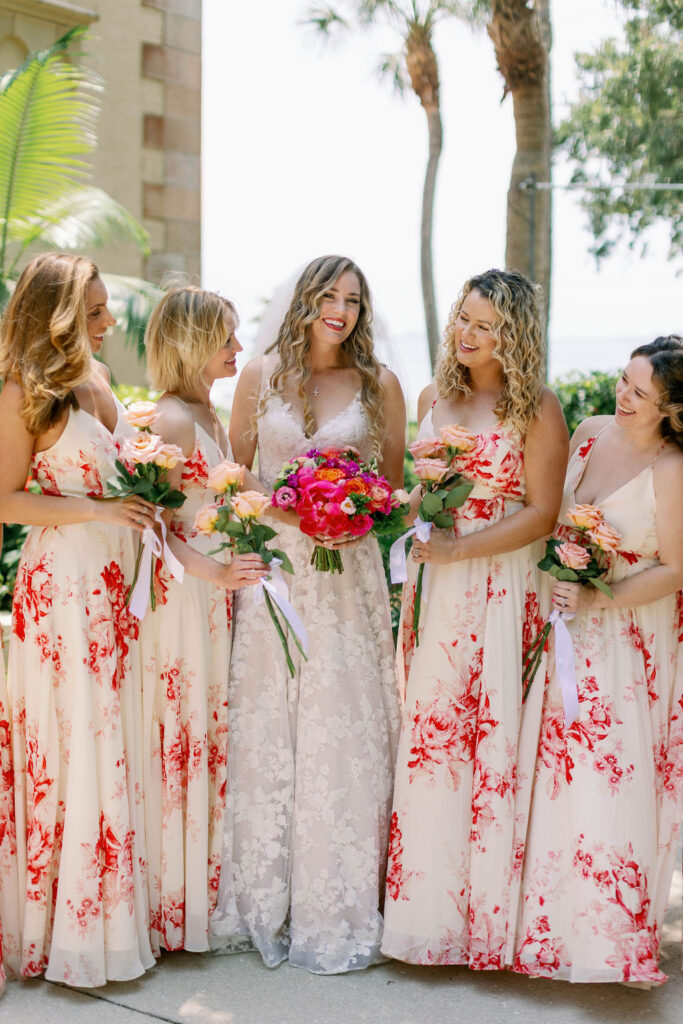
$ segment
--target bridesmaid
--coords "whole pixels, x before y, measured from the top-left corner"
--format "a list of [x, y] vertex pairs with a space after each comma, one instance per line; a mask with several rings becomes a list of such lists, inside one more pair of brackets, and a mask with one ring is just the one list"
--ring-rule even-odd
[[[0, 337], [0, 373], [6, 378], [0, 399], [3, 444], [0, 448], [0, 521], [31, 524], [19, 566], [14, 596], [8, 679], [14, 770], [20, 922], [16, 933], [3, 939], [19, 956], [18, 973], [85, 987], [137, 977], [154, 962], [149, 942], [141, 793], [139, 701], [141, 697], [136, 645], [138, 626], [125, 607], [126, 571], [133, 569], [134, 533], [153, 523], [152, 507], [142, 499], [103, 500], [106, 480], [115, 473], [117, 408], [103, 369], [93, 358], [112, 319], [108, 311], [106, 290], [95, 265], [79, 256], [46, 254], [35, 257], [22, 273], [3, 316]], [[24, 490], [29, 474], [40, 489], [40, 494]]]
[[556, 607], [577, 616], [568, 626], [573, 636], [580, 715], [567, 729], [552, 665], [544, 711], [523, 880], [523, 900], [517, 938], [515, 969], [523, 973], [578, 982], [626, 981], [645, 987], [667, 980], [658, 967], [660, 937], [677, 847], [683, 797], [683, 527], [683, 338], [671, 336], [637, 348], [616, 386], [616, 415], [589, 418], [575, 430], [562, 510], [580, 504], [595, 505], [622, 539], [608, 569], [613, 599], [593, 588], [557, 581], [552, 595]]
[[[492, 270], [469, 279], [453, 307], [445, 332], [445, 345], [434, 381], [418, 399], [419, 438], [430, 438], [447, 425], [459, 425], [476, 436], [473, 449], [457, 457], [458, 470], [475, 485], [464, 505], [454, 512], [454, 530], [434, 529], [428, 542], [413, 544], [413, 571], [404, 589], [398, 669], [405, 677], [406, 698], [398, 758], [387, 879], [383, 953], [406, 962], [424, 964], [464, 964], [477, 969], [500, 969], [508, 962], [514, 933], [515, 890], [518, 883], [530, 787], [525, 773], [533, 769], [543, 677], [524, 711], [527, 737], [517, 750], [522, 714], [521, 662], [524, 636], [540, 627], [536, 564], [542, 550], [536, 543], [556, 522], [567, 455], [567, 430], [557, 397], [543, 385], [543, 334], [538, 289], [519, 273]], [[419, 646], [411, 632], [417, 563], [430, 564], [430, 577], [421, 615]]]
[[181, 448], [188, 461], [167, 473], [172, 487], [182, 489], [187, 499], [177, 511], [164, 514], [170, 530], [170, 545], [187, 572], [182, 586], [163, 569], [156, 575], [157, 608], [144, 619], [141, 638], [144, 673], [144, 726], [146, 750], [145, 804], [153, 943], [154, 949], [207, 951], [208, 921], [218, 890], [226, 783], [228, 670], [230, 654], [231, 590], [257, 582], [267, 569], [258, 555], [208, 557], [218, 540], [200, 533], [193, 527], [197, 510], [216, 499], [206, 479], [213, 468], [232, 457], [223, 427], [209, 398], [213, 381], [237, 374], [236, 355], [242, 350], [235, 333], [238, 321], [234, 305], [216, 294], [193, 287], [179, 287], [167, 293], [152, 313], [146, 335], [149, 375], [154, 386], [164, 391], [158, 403], [159, 417], [152, 428], [165, 441]]
[[[10, 725], [5, 673], [2, 626], [0, 629], [0, 994], [4, 988], [6, 968], [11, 974], [19, 970], [19, 951], [17, 939], [19, 931], [18, 916], [16, 848], [16, 827], [14, 807], [14, 793]], [[2, 545], [2, 529], [0, 525], [0, 550]], [[3, 922], [5, 934], [3, 938]]]
[[[309, 632], [309, 658], [290, 680], [283, 653], [264, 606], [255, 607], [248, 593], [237, 596], [229, 695], [231, 751], [228, 761], [228, 807], [219, 898], [212, 924], [215, 946], [226, 949], [257, 948], [269, 968], [285, 961], [325, 975], [360, 969], [380, 960], [381, 904], [399, 709], [387, 589], [377, 542], [371, 535], [342, 546], [343, 574], [316, 571], [310, 564], [314, 541], [299, 530], [296, 518], [293, 525], [282, 524], [278, 544], [288, 553], [296, 571], [290, 585], [290, 600]], [[371, 298], [364, 275], [350, 259], [330, 255], [313, 260], [301, 274], [272, 350], [247, 365], [238, 384], [230, 433], [237, 460], [251, 466], [258, 446], [259, 474], [270, 490], [284, 462], [315, 447], [354, 445], [366, 459], [378, 455], [380, 469], [395, 488], [402, 483], [406, 409], [396, 376], [378, 363], [373, 351]]]

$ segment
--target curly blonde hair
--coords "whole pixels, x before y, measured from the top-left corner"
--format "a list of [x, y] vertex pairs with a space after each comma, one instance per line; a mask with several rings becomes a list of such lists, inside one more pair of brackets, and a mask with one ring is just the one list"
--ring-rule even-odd
[[349, 258], [332, 255], [318, 258], [309, 263], [298, 279], [290, 305], [273, 344], [266, 352], [277, 351], [279, 360], [260, 402], [257, 418], [262, 415], [270, 398], [283, 392], [287, 381], [293, 374], [297, 380], [297, 393], [303, 404], [305, 430], [308, 435], [313, 435], [315, 423], [305, 387], [311, 373], [308, 357], [310, 349], [309, 328], [319, 316], [324, 294], [345, 272], [352, 271], [360, 282], [360, 306], [358, 319], [351, 334], [342, 345], [343, 364], [358, 371], [361, 379], [360, 398], [367, 417], [373, 457], [379, 458], [385, 438], [385, 421], [382, 408], [383, 389], [380, 383], [381, 366], [374, 353], [372, 325], [373, 318], [371, 297], [366, 278], [356, 264]]
[[87, 331], [86, 295], [89, 284], [99, 276], [99, 269], [91, 261], [76, 255], [56, 253], [44, 253], [33, 258], [22, 272], [5, 310], [0, 325], [0, 376], [17, 380], [25, 395], [20, 411], [32, 436], [43, 434], [58, 418], [66, 407], [79, 407], [73, 390], [87, 380], [91, 372], [91, 349]]
[[524, 437], [540, 410], [545, 367], [542, 316], [541, 289], [519, 272], [493, 269], [468, 279], [452, 307], [444, 334], [444, 347], [434, 377], [440, 397], [473, 394], [469, 369], [457, 360], [456, 323], [465, 298], [474, 290], [489, 301], [494, 312], [489, 334], [496, 340], [494, 355], [502, 365], [504, 381], [502, 392], [494, 410], [499, 419], [508, 423]]
[[145, 336], [148, 372], [152, 385], [160, 390], [184, 394], [193, 390], [205, 365], [226, 342], [230, 334], [225, 321], [227, 311], [237, 327], [239, 321], [235, 307], [230, 301], [215, 293], [192, 286], [173, 287], [158, 302], [149, 319]]

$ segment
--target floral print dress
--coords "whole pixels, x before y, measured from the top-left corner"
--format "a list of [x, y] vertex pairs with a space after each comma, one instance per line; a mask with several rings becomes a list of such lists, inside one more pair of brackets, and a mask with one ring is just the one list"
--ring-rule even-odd
[[[231, 594], [187, 573], [180, 585], [157, 560], [155, 573], [156, 611], [149, 608], [142, 625], [141, 644], [143, 671], [145, 754], [145, 804], [153, 949], [207, 951], [208, 921], [216, 899], [220, 867], [226, 786], [228, 668], [230, 653]], [[215, 440], [195, 422], [195, 449], [183, 468], [181, 488], [187, 500], [175, 513], [171, 528], [176, 535], [204, 555], [216, 548], [218, 540], [198, 533], [193, 526], [197, 511], [216, 497], [207, 487], [208, 473], [225, 458]]]
[[[574, 641], [580, 715], [567, 729], [552, 665], [543, 716], [523, 881], [523, 899], [517, 938], [515, 969], [524, 973], [579, 982], [637, 981], [658, 982], [667, 978], [658, 968], [660, 932], [673, 870], [683, 798], [683, 597], [679, 592], [635, 609], [611, 607], [577, 615], [568, 625]], [[598, 504], [607, 522], [621, 534], [623, 544], [612, 561], [609, 578], [616, 582], [658, 564], [653, 473], [650, 466]], [[576, 503], [574, 497], [595, 441], [593, 437], [577, 450], [569, 464], [562, 512]]]
[[[149, 941], [141, 761], [141, 683], [137, 653], [138, 622], [128, 612], [125, 601], [134, 555], [134, 533], [96, 521], [57, 527], [32, 527], [25, 542], [15, 586], [8, 678], [14, 773], [20, 923], [15, 934], [4, 934], [5, 949], [18, 950], [18, 973], [27, 978], [45, 972], [48, 979], [86, 988], [137, 977], [154, 963]], [[32, 476], [46, 495], [102, 497], [118, 455], [117, 442], [101, 422], [83, 410], [70, 410], [64, 431], [54, 445], [32, 458]]]
[[[290, 600], [304, 622], [309, 638], [308, 662], [303, 662], [290, 641], [297, 672], [290, 678], [280, 643], [264, 605], [255, 606], [249, 589], [237, 593], [229, 697], [228, 807], [218, 904], [212, 920], [213, 946], [226, 951], [257, 948], [267, 966], [273, 967], [285, 960], [314, 972], [328, 974], [360, 969], [381, 960], [382, 900], [399, 712], [399, 699], [386, 583], [376, 540], [369, 535], [342, 552], [344, 571], [341, 575], [317, 571], [309, 564], [314, 543], [294, 526], [278, 524], [278, 545], [290, 556], [296, 575], [287, 578]], [[258, 421], [259, 471], [263, 483], [271, 488], [284, 462], [315, 447], [352, 444], [368, 457], [370, 443], [366, 417], [359, 396], [308, 439], [288, 404], [275, 395]]]
[[[4, 652], [0, 651], [0, 994], [3, 990], [5, 981], [5, 965], [11, 973], [18, 972], [20, 964], [19, 930], [19, 916], [17, 886], [16, 827], [14, 805], [14, 776], [12, 763], [11, 734], [4, 664]], [[5, 925], [3, 939], [3, 921]]]
[[[417, 565], [409, 559], [409, 578], [404, 588], [398, 657], [405, 688], [405, 703], [396, 774], [386, 892], [383, 952], [397, 959], [418, 964], [465, 964], [475, 969], [502, 969], [511, 958], [517, 896], [543, 690], [544, 671], [540, 671], [527, 703], [522, 707], [521, 665], [523, 647], [543, 623], [538, 602], [536, 565], [543, 547], [540, 542], [509, 553], [431, 567], [423, 596], [418, 647], [412, 632]], [[477, 435], [475, 448], [457, 457], [458, 470], [475, 485], [464, 505], [454, 511], [454, 533], [461, 536], [485, 528], [523, 508], [525, 495], [523, 445], [514, 429], [500, 423]], [[428, 437], [434, 433], [430, 411], [421, 425], [419, 436]]]

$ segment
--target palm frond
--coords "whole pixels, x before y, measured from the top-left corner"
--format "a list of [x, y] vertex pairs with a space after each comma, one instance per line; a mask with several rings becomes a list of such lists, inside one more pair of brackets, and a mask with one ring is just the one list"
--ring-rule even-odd
[[138, 222], [123, 206], [102, 190], [93, 186], [82, 186], [68, 192], [40, 210], [32, 218], [10, 222], [8, 240], [19, 243], [19, 250], [13, 262], [10, 273], [14, 271], [18, 259], [28, 246], [36, 244], [42, 249], [53, 249], [61, 251], [90, 251], [118, 241], [132, 242], [147, 256], [149, 252], [146, 232]]
[[134, 347], [141, 359], [145, 358], [144, 336], [148, 320], [154, 307], [163, 294], [162, 290], [149, 282], [135, 277], [107, 274], [103, 274], [102, 278], [109, 293], [109, 304], [112, 314], [116, 318], [118, 327], [125, 335], [126, 341]]
[[323, 6], [311, 6], [303, 23], [312, 27], [323, 35], [329, 37], [333, 34], [341, 30], [345, 30], [349, 28], [349, 24], [345, 18], [336, 10], [329, 5]]
[[31, 55], [18, 70], [4, 76], [0, 84], [0, 136], [3, 142], [0, 152], [0, 225], [2, 229], [0, 244], [0, 276], [4, 276], [4, 262], [10, 222], [30, 221], [41, 208], [58, 196], [81, 183], [91, 168], [86, 157], [96, 143], [95, 125], [98, 109], [97, 94], [101, 89], [101, 81], [94, 74], [66, 60], [64, 55], [69, 43], [83, 35], [85, 30], [79, 27], [65, 34], [50, 48]]
[[407, 81], [404, 56], [402, 52], [397, 53], [381, 55], [380, 61], [377, 67], [379, 74], [390, 79], [393, 86], [399, 94], [403, 95], [406, 91]]

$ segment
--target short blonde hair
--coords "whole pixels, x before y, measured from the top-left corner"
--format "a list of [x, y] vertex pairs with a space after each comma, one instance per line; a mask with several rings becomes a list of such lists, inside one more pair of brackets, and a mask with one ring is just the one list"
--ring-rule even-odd
[[159, 302], [150, 316], [145, 335], [148, 372], [152, 385], [160, 390], [185, 394], [195, 388], [203, 368], [226, 342], [230, 332], [226, 327], [224, 313], [228, 312], [237, 327], [239, 321], [235, 307], [230, 301], [215, 293], [192, 286], [172, 288]]
[[87, 380], [91, 372], [91, 349], [87, 329], [86, 301], [88, 286], [100, 275], [97, 266], [89, 260], [73, 254], [45, 253], [34, 257], [24, 269], [4, 312], [0, 329], [0, 376], [15, 379], [23, 389], [24, 395], [21, 412], [29, 432], [35, 437], [46, 431], [68, 406], [79, 407], [72, 390]]

